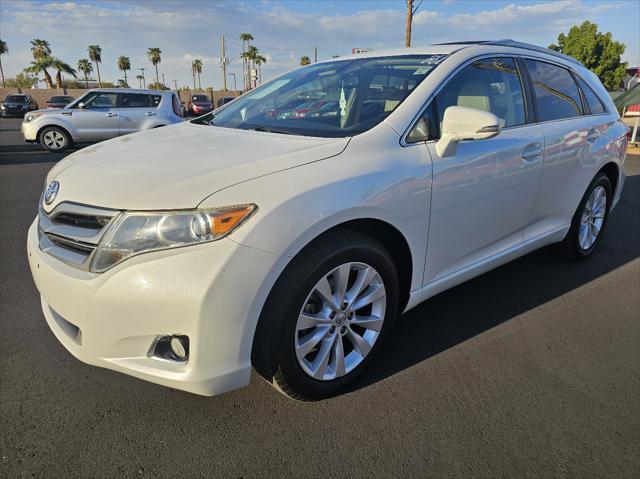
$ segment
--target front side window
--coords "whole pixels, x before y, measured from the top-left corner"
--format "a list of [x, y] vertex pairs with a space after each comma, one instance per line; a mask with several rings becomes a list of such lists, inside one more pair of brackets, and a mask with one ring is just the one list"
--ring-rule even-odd
[[441, 124], [446, 109], [451, 106], [460, 106], [482, 110], [494, 114], [499, 120], [502, 127], [510, 127], [525, 124], [525, 107], [523, 93], [519, 74], [513, 59], [509, 58], [488, 58], [475, 61], [462, 69], [437, 95], [436, 102], [438, 118]]
[[388, 57], [366, 58], [321, 63], [294, 70], [262, 86], [218, 111], [210, 123], [216, 126], [323, 137], [348, 137], [364, 132], [384, 120], [426, 77], [447, 56], [443, 55], [406, 55]]
[[576, 117], [583, 114], [581, 101], [577, 85], [569, 71], [565, 68], [541, 61], [526, 59], [526, 64], [533, 83], [538, 109], [538, 121], [548, 121]]
[[88, 109], [111, 108], [115, 108], [116, 104], [117, 94], [108, 92], [100, 92], [98, 93], [94, 93], [87, 95], [87, 97], [83, 99], [84, 104], [84, 108]]
[[120, 108], [146, 108], [150, 106], [150, 96], [146, 94], [123, 93], [121, 95], [121, 99]]
[[588, 85], [580, 77], [576, 77], [581, 90], [589, 108], [591, 114], [598, 114], [605, 113], [605, 109], [604, 106], [598, 97]]

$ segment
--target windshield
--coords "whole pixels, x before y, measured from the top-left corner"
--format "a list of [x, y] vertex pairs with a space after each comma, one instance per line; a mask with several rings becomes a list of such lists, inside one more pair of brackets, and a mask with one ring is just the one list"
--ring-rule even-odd
[[367, 58], [321, 63], [294, 70], [260, 87], [217, 111], [209, 123], [214, 126], [323, 137], [346, 137], [362, 133], [385, 119], [424, 79], [445, 57], [445, 55], [407, 55], [401, 56]]
[[71, 97], [65, 96], [54, 96], [50, 99], [50, 103], [67, 103], [73, 100]]
[[28, 103], [28, 100], [26, 96], [14, 95], [10, 95], [6, 97], [5, 102], [12, 103]]
[[203, 95], [196, 95], [192, 96], [192, 101], [197, 102], [210, 102], [210, 100], [207, 96]]

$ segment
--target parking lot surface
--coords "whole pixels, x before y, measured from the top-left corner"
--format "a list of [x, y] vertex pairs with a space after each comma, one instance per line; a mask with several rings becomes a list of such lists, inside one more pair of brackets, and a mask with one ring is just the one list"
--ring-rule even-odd
[[639, 477], [640, 464], [640, 155], [627, 157], [627, 181], [622, 200], [612, 214], [600, 250], [588, 261], [569, 264], [556, 256], [553, 247], [540, 250], [427, 301], [404, 316], [387, 347], [353, 392], [324, 402], [302, 403], [287, 399], [255, 376], [250, 387], [212, 398], [190, 395], [81, 363], [64, 350], [47, 327], [28, 268], [25, 247], [27, 229], [35, 214], [47, 171], [65, 155], [45, 153], [39, 146], [22, 143], [18, 120], [1, 119], [0, 130], [0, 477], [316, 477]]

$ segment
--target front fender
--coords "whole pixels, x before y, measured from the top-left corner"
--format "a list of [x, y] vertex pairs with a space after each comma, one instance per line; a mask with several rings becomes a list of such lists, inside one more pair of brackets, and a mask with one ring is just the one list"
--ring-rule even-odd
[[64, 129], [71, 135], [72, 139], [76, 140], [76, 131], [73, 125], [72, 121], [71, 116], [46, 115], [46, 118], [40, 117], [34, 121], [39, 122], [33, 126], [37, 126], [37, 138], [38, 138], [42, 130], [47, 127], [53, 126], [57, 126]]

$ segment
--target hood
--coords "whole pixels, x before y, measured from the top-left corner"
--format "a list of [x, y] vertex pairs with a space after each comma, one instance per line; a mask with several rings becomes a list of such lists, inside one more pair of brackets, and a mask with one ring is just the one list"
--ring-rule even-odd
[[124, 136], [84, 148], [62, 160], [48, 173], [47, 184], [55, 179], [60, 183], [59, 192], [53, 203], [44, 208], [50, 212], [59, 202], [68, 201], [106, 208], [137, 210], [177, 209], [194, 208], [206, 197], [226, 187], [275, 172], [334, 156], [342, 152], [348, 143], [349, 138], [316, 138], [197, 125], [187, 122]]

